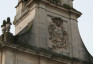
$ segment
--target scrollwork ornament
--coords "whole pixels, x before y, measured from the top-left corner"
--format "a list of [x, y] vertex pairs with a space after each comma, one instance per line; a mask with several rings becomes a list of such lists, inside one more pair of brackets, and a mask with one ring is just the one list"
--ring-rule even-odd
[[53, 45], [51, 45], [53, 49], [64, 49], [62, 48], [66, 49], [67, 47], [67, 32], [66, 32], [64, 27], [63, 24], [63, 20], [60, 18], [57, 17], [52, 19], [52, 23], [50, 24], [48, 28], [49, 34], [50, 35], [49, 39], [52, 44]]

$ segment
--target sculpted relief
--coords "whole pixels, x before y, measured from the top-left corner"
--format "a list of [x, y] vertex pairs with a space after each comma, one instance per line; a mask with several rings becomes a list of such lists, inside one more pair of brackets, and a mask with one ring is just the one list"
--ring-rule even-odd
[[52, 43], [51, 47], [54, 49], [66, 50], [68, 46], [67, 43], [67, 32], [66, 32], [64, 27], [63, 24], [63, 20], [61, 18], [57, 17], [53, 18], [52, 17], [52, 22], [49, 26], [48, 28], [49, 34], [49, 38], [51, 45]]

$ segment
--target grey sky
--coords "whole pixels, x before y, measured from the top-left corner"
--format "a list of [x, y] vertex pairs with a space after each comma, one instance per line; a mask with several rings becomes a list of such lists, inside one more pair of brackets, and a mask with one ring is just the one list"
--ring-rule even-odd
[[[79, 28], [80, 34], [85, 45], [90, 53], [93, 55], [93, 41], [92, 43], [93, 39], [92, 37], [93, 35], [93, 27], [92, 29], [93, 25], [93, 6], [92, 8], [93, 4], [93, 0], [74, 0], [74, 8], [83, 13], [81, 17], [78, 19], [78, 22], [79, 26], [78, 24]], [[11, 17], [11, 21], [13, 21], [15, 14], [16, 16], [16, 11], [15, 7], [17, 4], [17, 0], [1, 0], [0, 5], [0, 26], [2, 23], [2, 21], [8, 17]], [[14, 33], [14, 29], [15, 30], [13, 26], [12, 25], [11, 32]], [[1, 35], [1, 31], [0, 32]], [[1, 30], [1, 27], [0, 29]]]
[[74, 0], [74, 8], [78, 10], [82, 13], [82, 16], [78, 19], [78, 23], [80, 34], [84, 43], [88, 50], [92, 55], [93, 57], [93, 36], [92, 38], [93, 34], [93, 6], [92, 8], [93, 4], [93, 0]]

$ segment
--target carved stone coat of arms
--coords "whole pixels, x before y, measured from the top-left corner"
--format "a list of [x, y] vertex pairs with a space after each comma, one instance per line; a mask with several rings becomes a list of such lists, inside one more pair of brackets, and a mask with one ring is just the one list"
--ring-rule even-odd
[[52, 22], [49, 26], [48, 28], [49, 34], [49, 39], [52, 45], [51, 45], [53, 49], [59, 49], [57, 48], [62, 49], [66, 49], [67, 47], [67, 32], [66, 32], [64, 27], [63, 26], [63, 20], [61, 18], [55, 17], [56, 18], [52, 18]]

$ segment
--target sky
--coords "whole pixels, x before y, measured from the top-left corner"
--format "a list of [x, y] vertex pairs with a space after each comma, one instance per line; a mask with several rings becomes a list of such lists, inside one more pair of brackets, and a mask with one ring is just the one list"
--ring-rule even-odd
[[[76, 9], [82, 13], [82, 15], [78, 20], [78, 25], [80, 34], [83, 41], [87, 49], [93, 57], [93, 37], [92, 39], [93, 33], [93, 6], [92, 8], [93, 4], [93, 0], [74, 0], [73, 4], [75, 9]], [[7, 19], [8, 16], [9, 18], [10, 16], [12, 23], [16, 14], [16, 10], [15, 7], [17, 4], [17, 0], [1, 0], [0, 5], [0, 26], [2, 23], [2, 21]], [[12, 25], [11, 27], [11, 31], [14, 35], [15, 30], [14, 25]], [[0, 36], [2, 34], [1, 27], [0, 29]]]
[[92, 8], [93, 4], [93, 0], [74, 0], [74, 8], [81, 12], [82, 14], [82, 15], [78, 20], [78, 25], [80, 34], [85, 45], [87, 49], [93, 57], [93, 6]]

